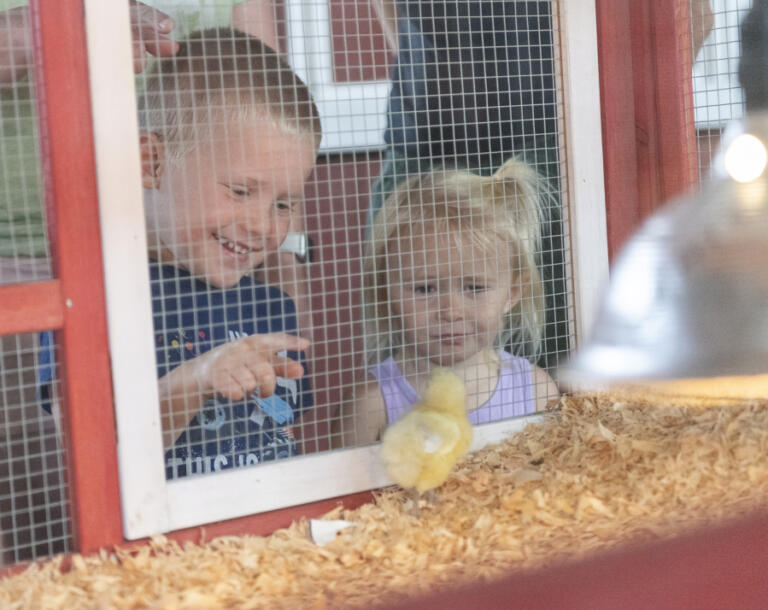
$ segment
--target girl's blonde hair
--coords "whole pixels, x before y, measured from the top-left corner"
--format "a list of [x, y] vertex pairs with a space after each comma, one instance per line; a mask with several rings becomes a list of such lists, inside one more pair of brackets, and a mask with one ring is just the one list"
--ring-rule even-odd
[[369, 363], [374, 363], [396, 353], [402, 342], [398, 320], [390, 315], [387, 283], [388, 261], [395, 240], [402, 240], [413, 233], [413, 227], [434, 222], [437, 235], [451, 234], [469, 237], [471, 243], [497, 255], [501, 252], [510, 252], [509, 265], [514, 274], [513, 284], [521, 287], [520, 299], [507, 315], [495, 344], [498, 349], [510, 344], [515, 354], [534, 359], [539, 353], [545, 316], [543, 283], [537, 262], [539, 254], [543, 214], [546, 191], [543, 181], [535, 170], [525, 162], [512, 157], [489, 178], [461, 170], [442, 170], [417, 175], [404, 182], [387, 198], [372, 224], [370, 238], [366, 246], [364, 265], [364, 287], [366, 322], [366, 352]]

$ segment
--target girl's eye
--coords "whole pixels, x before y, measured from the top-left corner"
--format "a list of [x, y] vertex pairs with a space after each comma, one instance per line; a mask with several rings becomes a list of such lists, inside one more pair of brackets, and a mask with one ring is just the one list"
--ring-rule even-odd
[[275, 205], [278, 211], [290, 211], [293, 209], [293, 205], [290, 201], [284, 200], [277, 200]]
[[414, 286], [414, 293], [422, 295], [430, 294], [434, 293], [436, 289], [433, 285], [426, 284], [424, 285], [418, 285]]
[[465, 290], [474, 294], [480, 293], [485, 291], [489, 288], [485, 285], [479, 284], [470, 284], [465, 286]]

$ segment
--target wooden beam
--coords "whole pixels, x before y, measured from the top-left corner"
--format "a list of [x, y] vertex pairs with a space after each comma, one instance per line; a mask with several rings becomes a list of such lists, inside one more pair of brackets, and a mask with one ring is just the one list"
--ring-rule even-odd
[[602, 110], [603, 156], [606, 197], [606, 214], [609, 255], [611, 259], [636, 228], [640, 220], [638, 184], [638, 154], [636, 138], [636, 115], [631, 30], [630, 0], [596, 0], [596, 7], [601, 103]]
[[0, 335], [36, 332], [61, 328], [64, 318], [64, 305], [62, 297], [60, 281], [55, 280], [41, 282], [13, 284], [0, 287]]
[[609, 254], [612, 259], [645, 218], [666, 202], [691, 190], [696, 185], [698, 161], [693, 116], [691, 27], [688, 0], [651, 0], [644, 2], [625, 0], [596, 0], [600, 73], [602, 118]]
[[75, 547], [83, 553], [123, 541], [116, 450], [116, 441], [108, 347], [96, 176], [84, 15], [82, 0], [33, 0], [30, 7], [38, 54], [35, 61], [37, 90], [41, 100], [39, 115], [42, 157], [55, 277], [59, 277], [64, 309], [64, 324], [56, 339], [58, 364], [62, 388], [62, 419], [66, 452], [69, 461], [68, 480]]

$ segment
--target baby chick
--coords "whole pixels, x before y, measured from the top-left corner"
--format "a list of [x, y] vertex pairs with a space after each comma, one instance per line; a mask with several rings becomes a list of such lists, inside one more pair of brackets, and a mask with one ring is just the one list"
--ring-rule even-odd
[[415, 490], [415, 510], [418, 511], [418, 497], [424, 492], [436, 488], [446, 480], [456, 462], [467, 452], [472, 440], [472, 428], [466, 413], [464, 384], [454, 373], [445, 369], [438, 369], [433, 373], [422, 401], [413, 406], [413, 410], [387, 429], [383, 435], [381, 449], [386, 470], [393, 480], [405, 489]]

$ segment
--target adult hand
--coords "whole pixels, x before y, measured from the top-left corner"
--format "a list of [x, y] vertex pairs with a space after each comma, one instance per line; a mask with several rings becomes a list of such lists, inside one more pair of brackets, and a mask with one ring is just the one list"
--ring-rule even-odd
[[165, 13], [136, 0], [129, 0], [129, 5], [133, 46], [134, 72], [138, 74], [145, 69], [149, 60], [149, 55], [160, 57], [173, 56], [178, 50], [179, 44], [168, 36], [174, 26], [173, 20]]
[[[168, 37], [174, 26], [172, 19], [165, 13], [136, 0], [129, 0], [129, 7], [133, 44], [134, 72], [138, 73], [145, 69], [150, 55], [162, 57], [175, 54], [178, 50], [178, 43]], [[0, 28], [0, 88], [11, 85], [24, 77], [31, 66], [32, 58], [31, 34], [29, 20], [29, 10], [27, 6], [23, 6], [0, 13], [0, 18], [5, 26]]]

